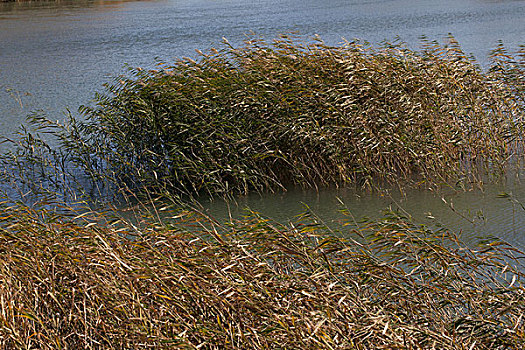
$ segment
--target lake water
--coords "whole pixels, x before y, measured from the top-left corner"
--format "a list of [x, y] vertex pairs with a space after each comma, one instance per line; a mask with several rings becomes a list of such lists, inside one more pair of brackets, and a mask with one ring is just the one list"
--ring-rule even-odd
[[[125, 72], [124, 63], [134, 67], [152, 67], [157, 60], [169, 61], [182, 56], [193, 56], [195, 49], [206, 49], [218, 45], [224, 36], [232, 43], [240, 43], [250, 31], [270, 39], [281, 33], [295, 31], [306, 36], [318, 34], [328, 43], [335, 44], [345, 39], [359, 38], [375, 43], [399, 37], [416, 48], [422, 35], [441, 42], [450, 33], [454, 35], [465, 51], [475, 56], [482, 65], [486, 65], [488, 52], [501, 40], [512, 52], [525, 42], [525, 0], [316, 0], [189, 0], [143, 1], [95, 1], [73, 0], [54, 2], [0, 3], [0, 134], [8, 136], [16, 130], [30, 111], [41, 109], [55, 119], [61, 119], [66, 108], [75, 111], [80, 104], [89, 104], [96, 91], [102, 91], [102, 84]], [[280, 220], [286, 220], [303, 210], [301, 202], [305, 202], [322, 217], [332, 221], [340, 197], [356, 216], [378, 216], [381, 210], [389, 205], [400, 206], [421, 221], [460, 227], [470, 234], [493, 234], [525, 246], [525, 211], [504, 199], [498, 199], [497, 195], [501, 190], [512, 191], [517, 199], [525, 201], [525, 190], [518, 184], [511, 188], [492, 186], [484, 192], [450, 193], [445, 195], [446, 204], [439, 195], [423, 191], [412, 191], [405, 197], [382, 197], [341, 190], [326, 190], [319, 192], [293, 190], [281, 195], [263, 196], [256, 195], [240, 198], [232, 210], [233, 215], [246, 205]], [[213, 215], [224, 216], [226, 211], [224, 203], [214, 201], [207, 204]], [[456, 212], [450, 209], [451, 202]]]

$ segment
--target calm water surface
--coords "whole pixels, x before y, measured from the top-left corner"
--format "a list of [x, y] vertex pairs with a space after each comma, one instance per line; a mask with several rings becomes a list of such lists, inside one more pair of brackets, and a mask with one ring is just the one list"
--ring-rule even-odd
[[[75, 112], [79, 105], [88, 103], [104, 83], [125, 72], [124, 63], [134, 67], [152, 67], [157, 60], [170, 61], [177, 57], [194, 55], [194, 50], [215, 47], [225, 36], [230, 42], [239, 43], [251, 30], [270, 39], [283, 32], [296, 31], [306, 36], [318, 34], [328, 43], [335, 44], [345, 39], [361, 38], [374, 43], [399, 37], [414, 47], [418, 45], [421, 35], [441, 42], [450, 32], [456, 37], [465, 51], [475, 56], [482, 65], [486, 65], [488, 52], [501, 40], [512, 51], [525, 43], [525, 0], [322, 0], [198, 0], [138, 1], [92, 1], [76, 0], [58, 2], [0, 3], [0, 134], [7, 136], [15, 131], [30, 111], [40, 109], [60, 120], [66, 107]], [[484, 192], [451, 193], [445, 196], [446, 203], [430, 192], [412, 191], [406, 198], [359, 195], [352, 191], [325, 190], [319, 193], [294, 190], [282, 195], [264, 196], [255, 195], [240, 199], [230, 209], [235, 216], [247, 205], [279, 220], [287, 220], [303, 210], [302, 201], [327, 220], [333, 220], [339, 196], [356, 216], [378, 216], [384, 207], [398, 205], [421, 221], [436, 224], [440, 223], [461, 228], [470, 234], [493, 234], [525, 246], [525, 212], [505, 199], [496, 199], [501, 190], [512, 191], [517, 199], [525, 201], [525, 192], [519, 184], [510, 188], [493, 186]], [[223, 216], [228, 211], [223, 202], [214, 201], [206, 204], [214, 215]], [[456, 212], [449, 209], [452, 202]]]

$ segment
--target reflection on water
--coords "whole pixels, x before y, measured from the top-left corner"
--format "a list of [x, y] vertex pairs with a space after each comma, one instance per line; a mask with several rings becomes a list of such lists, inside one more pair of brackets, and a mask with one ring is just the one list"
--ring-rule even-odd
[[[71, 0], [67, 1], [0, 3], [0, 134], [10, 135], [20, 124], [31, 110], [42, 109], [56, 119], [62, 118], [61, 113], [67, 106], [74, 111], [79, 105], [86, 104], [110, 77], [125, 73], [123, 65], [152, 67], [157, 59], [169, 61], [177, 57], [194, 55], [194, 49], [205, 49], [217, 44], [224, 37], [237, 44], [251, 31], [271, 38], [282, 32], [296, 31], [307, 36], [318, 34], [329, 43], [334, 44], [344, 39], [360, 38], [375, 42], [399, 38], [416, 47], [421, 36], [440, 41], [452, 32], [467, 53], [473, 53], [483, 65], [489, 52], [500, 39], [511, 49], [517, 49], [525, 36], [525, 0], [502, 1], [476, 0], [369, 0], [263, 0], [257, 1], [235, 0], [217, 0], [100, 1]], [[525, 216], [520, 207], [496, 196], [504, 187], [492, 187], [483, 192], [452, 193], [444, 195], [446, 202], [432, 192], [412, 191], [404, 198], [398, 195], [384, 197], [341, 190], [327, 190], [320, 192], [293, 190], [281, 195], [266, 196], [252, 195], [238, 199], [239, 206], [230, 206], [233, 216], [247, 206], [284, 222], [304, 210], [302, 202], [307, 203], [314, 212], [330, 221], [339, 205], [339, 197], [355, 216], [380, 216], [381, 210], [389, 206], [402, 208], [419, 220], [435, 225], [440, 223], [461, 228], [470, 234], [495, 234], [514, 242], [525, 242]], [[218, 200], [205, 204], [213, 215], [226, 217], [227, 207]], [[518, 184], [511, 189], [517, 199], [525, 199], [525, 191]]]

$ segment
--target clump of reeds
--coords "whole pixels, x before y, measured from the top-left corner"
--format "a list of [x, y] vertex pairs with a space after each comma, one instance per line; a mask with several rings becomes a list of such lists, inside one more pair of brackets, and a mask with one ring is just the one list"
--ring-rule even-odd
[[[475, 169], [483, 161], [496, 171], [504, 166], [513, 142], [522, 143], [523, 95], [521, 89], [515, 94], [516, 80], [508, 80], [509, 74], [485, 74], [454, 45], [450, 49], [429, 45], [419, 52], [392, 45], [376, 49], [359, 43], [348, 43], [337, 48], [318, 42], [302, 45], [285, 37], [270, 44], [253, 40], [240, 48], [230, 47], [201, 56], [200, 61], [184, 60], [155, 72], [137, 71], [133, 78], [122, 80], [120, 86], [109, 87], [113, 95], [100, 99], [98, 108], [86, 111], [88, 123], [84, 125], [85, 134], [104, 146], [105, 164], [110, 164], [122, 174], [132, 174], [147, 182], [166, 185], [184, 193], [268, 190], [295, 184], [311, 187], [318, 185], [368, 183], [379, 178], [397, 182], [418, 176], [431, 182], [442, 181]], [[523, 79], [523, 65], [514, 64], [512, 74]]]
[[84, 223], [48, 212], [20, 207], [3, 207], [0, 214], [0, 349], [100, 349], [175, 348], [226, 349], [518, 349], [525, 346], [525, 296], [523, 266], [517, 266], [524, 254], [497, 240], [473, 248], [463, 245], [453, 233], [445, 230], [432, 231], [391, 213], [383, 220], [375, 222], [347, 223], [341, 232], [333, 232], [308, 215], [289, 225], [281, 225], [253, 214], [241, 220], [222, 225], [196, 212], [177, 213], [163, 224], [144, 218], [142, 223], [133, 225], [122, 221], [109, 222], [84, 214]]
[[513, 156], [523, 154], [524, 74], [522, 54], [511, 57], [501, 47], [494, 51], [492, 68], [485, 72], [463, 53], [453, 39], [447, 47], [427, 42], [420, 50], [410, 50], [401, 45], [387, 44], [377, 48], [358, 42], [329, 46], [320, 41], [301, 43], [284, 36], [270, 44], [255, 39], [238, 48], [225, 43], [221, 50], [212, 50], [197, 60], [185, 59], [171, 65], [163, 64], [155, 71], [134, 70], [131, 77], [120, 79], [107, 88], [107, 94], [98, 96], [98, 107], [83, 109], [83, 121], [73, 119], [65, 126], [37, 117], [36, 122], [60, 139], [60, 147], [39, 153], [32, 144], [39, 138], [25, 133], [13, 159], [33, 161], [36, 153], [46, 163], [51, 159], [53, 174], [58, 172], [60, 177], [69, 163], [85, 171], [92, 179], [116, 184], [118, 191], [124, 187], [134, 190], [141, 188], [174, 194], [229, 194], [282, 189], [290, 185], [309, 187], [332, 185], [369, 186], [383, 182], [437, 184], [461, 178], [478, 178], [487, 173], [494, 175], [500, 174]]

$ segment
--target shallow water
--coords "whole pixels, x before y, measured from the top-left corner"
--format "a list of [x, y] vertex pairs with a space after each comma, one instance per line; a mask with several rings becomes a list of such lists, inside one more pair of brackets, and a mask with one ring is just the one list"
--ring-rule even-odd
[[[482, 191], [478, 189], [469, 191], [442, 190], [438, 193], [428, 190], [410, 190], [403, 193], [394, 190], [389, 194], [377, 194], [346, 189], [325, 189], [318, 192], [310, 190], [293, 189], [277, 195], [264, 195], [254, 194], [236, 199], [236, 203], [227, 203], [222, 200], [203, 199], [202, 203], [208, 214], [221, 220], [229, 217], [238, 218], [247, 214], [249, 209], [283, 223], [296, 220], [298, 215], [309, 212], [326, 225], [335, 229], [341, 229], [341, 223], [350, 223], [354, 220], [358, 221], [364, 218], [379, 219], [384, 218], [387, 211], [392, 210], [400, 215], [413, 218], [416, 222], [435, 228], [443, 227], [451, 229], [468, 241], [475, 242], [480, 238], [495, 236], [525, 250], [525, 209], [521, 207], [519, 202], [525, 205], [525, 186], [516, 183], [512, 185], [486, 185]], [[499, 196], [503, 193], [509, 193], [515, 201]]]
[[[485, 66], [489, 52], [501, 40], [511, 51], [525, 43], [525, 0], [441, 0], [360, 0], [263, 0], [257, 1], [237, 0], [99, 1], [74, 0], [55, 2], [0, 3], [0, 134], [7, 136], [14, 132], [31, 110], [42, 109], [55, 119], [62, 119], [65, 108], [70, 108], [74, 113], [79, 105], [88, 103], [105, 82], [126, 71], [125, 62], [132, 67], [153, 67], [157, 59], [168, 62], [178, 57], [195, 55], [194, 50], [215, 47], [225, 36], [231, 43], [238, 43], [251, 31], [271, 39], [280, 33], [295, 31], [306, 36], [318, 34], [328, 43], [335, 44], [345, 39], [361, 38], [374, 43], [399, 38], [416, 48], [422, 35], [441, 42], [451, 32], [466, 52], [474, 55]], [[229, 210], [236, 216], [247, 206], [279, 220], [286, 221], [304, 210], [303, 202], [327, 221], [334, 220], [340, 198], [355, 216], [380, 216], [381, 210], [389, 206], [400, 207], [420, 221], [435, 225], [441, 223], [451, 227], [459, 227], [470, 235], [496, 235], [515, 243], [525, 245], [525, 212], [519, 206], [497, 196], [500, 191], [512, 191], [516, 198], [525, 202], [525, 189], [519, 184], [510, 187], [492, 186], [483, 192], [449, 193], [444, 196], [448, 204], [442, 201], [441, 196], [427, 191], [411, 191], [405, 196], [380, 197], [348, 190], [324, 190], [320, 192], [295, 190], [279, 195], [253, 195], [237, 199], [238, 206], [232, 204]], [[228, 207], [219, 200], [204, 204], [213, 215], [227, 217]]]

